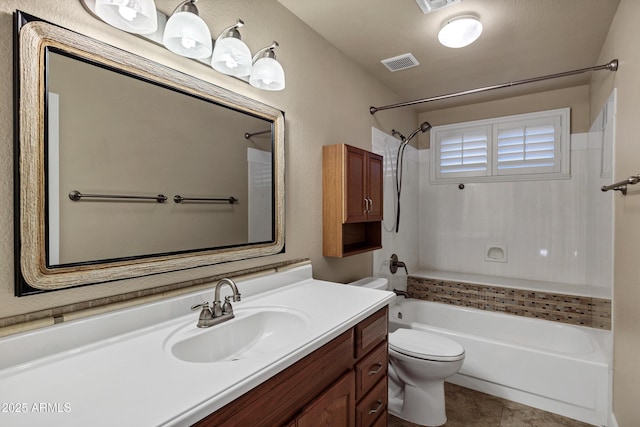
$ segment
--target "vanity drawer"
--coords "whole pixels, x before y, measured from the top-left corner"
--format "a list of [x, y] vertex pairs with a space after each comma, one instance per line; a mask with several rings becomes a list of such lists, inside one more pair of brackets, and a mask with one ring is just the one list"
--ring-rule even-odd
[[386, 422], [386, 419], [388, 394], [387, 383], [387, 378], [385, 377], [356, 405], [356, 427], [371, 427], [378, 421], [379, 417], [384, 417]]
[[387, 375], [388, 361], [388, 354], [387, 343], [383, 342], [367, 356], [357, 363], [356, 368], [356, 399], [361, 399], [376, 383]]
[[365, 355], [383, 341], [385, 341], [388, 333], [388, 308], [384, 306], [384, 308], [375, 313], [357, 325], [355, 329], [355, 341], [356, 345], [355, 350], [355, 357], [358, 359]]

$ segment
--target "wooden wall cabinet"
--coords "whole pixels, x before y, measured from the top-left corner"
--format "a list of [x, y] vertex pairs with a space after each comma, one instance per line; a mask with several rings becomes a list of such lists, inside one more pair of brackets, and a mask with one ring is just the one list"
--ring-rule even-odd
[[262, 384], [195, 424], [198, 427], [210, 426], [295, 427], [329, 426], [336, 427], [377, 427], [386, 425], [388, 392], [387, 387], [388, 350], [387, 343], [388, 308], [384, 307], [343, 334]]
[[359, 148], [344, 144], [338, 144], [323, 147], [323, 252], [324, 256], [342, 257], [381, 248], [381, 225], [383, 218], [383, 157]]

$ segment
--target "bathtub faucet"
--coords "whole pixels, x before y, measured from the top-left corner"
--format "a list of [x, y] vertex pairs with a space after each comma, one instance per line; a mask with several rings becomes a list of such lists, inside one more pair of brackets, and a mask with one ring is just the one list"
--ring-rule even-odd
[[408, 270], [405, 263], [399, 260], [398, 256], [396, 254], [392, 254], [391, 256], [390, 263], [390, 270], [392, 274], [396, 273], [399, 267], [400, 267], [404, 268], [407, 275], [408, 275]]
[[406, 298], [410, 298], [409, 293], [406, 291], [398, 290], [394, 288], [393, 291], [397, 296], [404, 296]]

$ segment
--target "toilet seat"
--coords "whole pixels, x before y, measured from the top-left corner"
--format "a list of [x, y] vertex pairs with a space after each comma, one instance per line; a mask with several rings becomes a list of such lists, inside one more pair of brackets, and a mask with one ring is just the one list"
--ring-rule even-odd
[[464, 358], [464, 348], [458, 343], [450, 339], [424, 331], [401, 328], [389, 334], [389, 348], [401, 354], [423, 360], [447, 362], [460, 360]]

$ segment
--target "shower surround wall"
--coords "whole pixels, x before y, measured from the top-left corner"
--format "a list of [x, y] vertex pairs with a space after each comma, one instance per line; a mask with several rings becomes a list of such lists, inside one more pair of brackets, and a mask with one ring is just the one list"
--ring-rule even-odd
[[[552, 283], [555, 292], [607, 298], [611, 298], [612, 198], [616, 195], [600, 192], [600, 186], [610, 183], [609, 168], [602, 168], [603, 139], [584, 133], [571, 136], [571, 179], [480, 183], [466, 183], [462, 191], [457, 185], [429, 183], [429, 150], [420, 150], [419, 270], [435, 270], [441, 272], [469, 273]], [[489, 247], [500, 247], [505, 250], [506, 262], [493, 262], [485, 259]]]
[[[397, 254], [400, 260], [405, 263], [410, 271], [418, 267], [418, 254], [419, 238], [418, 234], [419, 194], [419, 180], [420, 176], [419, 151], [411, 145], [407, 145], [404, 151], [404, 167], [401, 197], [401, 219], [398, 233], [395, 232], [395, 214], [397, 195], [395, 179], [395, 171], [400, 140], [372, 126], [372, 149], [375, 153], [383, 156], [384, 162], [384, 216], [382, 238], [383, 248], [374, 252], [373, 259], [373, 274], [377, 277], [384, 277], [388, 279], [391, 287], [405, 291], [407, 278], [404, 269], [400, 268], [395, 275], [390, 273], [390, 258], [393, 253]], [[408, 133], [411, 129], [396, 129], [403, 133]]]

